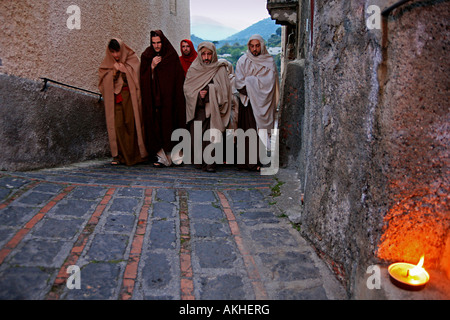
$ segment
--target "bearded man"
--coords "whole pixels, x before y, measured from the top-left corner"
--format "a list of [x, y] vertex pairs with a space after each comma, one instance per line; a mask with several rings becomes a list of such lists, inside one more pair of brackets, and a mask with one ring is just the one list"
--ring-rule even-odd
[[[223, 163], [223, 159], [218, 161], [206, 161], [203, 156], [207, 147], [212, 143], [222, 145], [222, 136], [226, 129], [229, 123], [232, 103], [232, 90], [226, 62], [218, 60], [216, 48], [214, 44], [210, 42], [202, 42], [198, 48], [198, 57], [192, 64], [188, 71], [184, 87], [184, 91], [186, 99], [186, 119], [191, 133], [194, 162], [198, 167], [208, 172], [215, 172], [217, 163]], [[197, 150], [195, 143], [196, 139], [202, 141], [202, 146], [201, 150]], [[205, 141], [204, 136], [209, 129], [210, 134]], [[215, 155], [213, 151], [211, 155], [214, 159]], [[196, 131], [196, 126], [202, 129]]]
[[[269, 145], [269, 136], [266, 134], [262, 135], [261, 129], [266, 129], [269, 133], [274, 127], [274, 123], [276, 110], [279, 99], [279, 80], [278, 71], [274, 59], [268, 52], [263, 38], [259, 35], [253, 35], [248, 42], [248, 50], [237, 62], [235, 74], [235, 85], [240, 94], [238, 123], [238, 127], [246, 131], [250, 129], [258, 130], [260, 138], [266, 147]], [[259, 171], [261, 167], [260, 163], [249, 163], [247, 154], [246, 164], [237, 166], [241, 169], [245, 169]], [[246, 150], [250, 150], [247, 145]]]
[[180, 57], [180, 61], [184, 71], [186, 75], [189, 68], [198, 55], [193, 44], [190, 40], [186, 39], [185, 39], [181, 41], [180, 45], [180, 49], [182, 53]]
[[140, 78], [142, 94], [143, 116], [145, 122], [146, 144], [148, 152], [155, 156], [156, 160], [153, 165], [159, 168], [169, 166], [173, 164], [181, 164], [181, 155], [173, 155], [177, 158], [172, 158], [172, 150], [175, 145], [171, 138], [174, 131], [186, 127], [186, 120], [185, 99], [183, 90], [183, 86], [185, 77], [179, 58], [178, 54], [161, 30], [151, 31], [151, 44], [142, 55], [141, 60]]

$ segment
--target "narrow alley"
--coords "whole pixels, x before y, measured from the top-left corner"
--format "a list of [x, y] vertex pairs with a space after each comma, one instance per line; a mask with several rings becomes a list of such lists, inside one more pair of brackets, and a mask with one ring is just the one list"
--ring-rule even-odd
[[[216, 174], [205, 173], [188, 166], [177, 168], [157, 169], [144, 165], [133, 167], [113, 167], [107, 162], [95, 161], [67, 167], [22, 173], [2, 172], [0, 180], [1, 211], [0, 234], [0, 299], [27, 300], [125, 300], [129, 299], [146, 300], [333, 300], [346, 298], [345, 292], [334, 276], [284, 215], [278, 191], [281, 183], [272, 177], [263, 177], [258, 174], [224, 167]], [[72, 277], [70, 266], [78, 266], [78, 275]]]

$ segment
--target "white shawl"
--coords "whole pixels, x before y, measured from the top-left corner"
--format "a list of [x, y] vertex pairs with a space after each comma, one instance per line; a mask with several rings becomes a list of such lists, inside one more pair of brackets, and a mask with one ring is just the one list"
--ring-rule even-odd
[[254, 35], [249, 40], [248, 45], [253, 40], [258, 40], [261, 44], [261, 54], [256, 57], [248, 50], [239, 60], [237, 64], [235, 73], [236, 77], [236, 88], [241, 89], [245, 87], [247, 92], [248, 96], [240, 94], [240, 98], [244, 106], [248, 106], [250, 100], [258, 129], [273, 129], [275, 114], [280, 95], [279, 90], [279, 80], [277, 68], [273, 58], [268, 52], [263, 38], [258, 35]]

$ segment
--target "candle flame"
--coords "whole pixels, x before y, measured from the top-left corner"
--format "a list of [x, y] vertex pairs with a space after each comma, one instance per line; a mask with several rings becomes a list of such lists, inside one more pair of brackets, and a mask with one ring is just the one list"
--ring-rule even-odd
[[424, 255], [423, 255], [420, 260], [418, 264], [413, 268], [409, 270], [409, 276], [413, 277], [419, 275], [420, 273], [424, 271], [423, 264], [424, 266]]

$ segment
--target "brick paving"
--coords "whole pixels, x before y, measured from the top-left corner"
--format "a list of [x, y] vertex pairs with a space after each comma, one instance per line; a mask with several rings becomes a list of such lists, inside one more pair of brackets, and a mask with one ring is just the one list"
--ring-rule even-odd
[[[276, 183], [275, 178], [224, 166], [214, 174], [199, 171], [191, 166], [158, 169], [145, 165], [131, 167], [119, 166], [115, 167], [101, 160], [66, 167], [29, 172], [0, 172], [0, 299], [59, 300], [263, 300], [345, 299], [344, 292], [334, 277], [299, 233], [282, 214], [283, 210], [272, 196], [272, 189]], [[69, 270], [70, 265], [80, 268], [79, 288], [69, 289], [68, 283], [76, 284]]]

